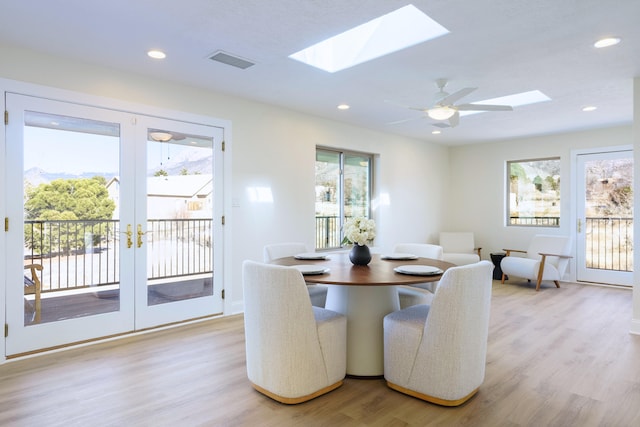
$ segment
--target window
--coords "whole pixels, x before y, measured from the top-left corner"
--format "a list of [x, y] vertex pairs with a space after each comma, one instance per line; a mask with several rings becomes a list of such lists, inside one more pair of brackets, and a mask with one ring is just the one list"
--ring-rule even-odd
[[543, 159], [511, 161], [507, 162], [507, 181], [508, 185], [507, 192], [508, 196], [507, 205], [507, 225], [558, 227], [560, 222], [560, 158], [555, 158]]
[[358, 216], [370, 217], [372, 162], [372, 155], [367, 154], [341, 151], [321, 148], [317, 148], [316, 152], [315, 175], [316, 179], [315, 186], [316, 247], [318, 249], [340, 248], [342, 239], [342, 225], [346, 218]]

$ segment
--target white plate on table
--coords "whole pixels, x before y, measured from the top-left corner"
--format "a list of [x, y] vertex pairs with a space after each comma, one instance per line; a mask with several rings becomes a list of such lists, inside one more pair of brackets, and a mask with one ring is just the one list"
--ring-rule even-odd
[[386, 260], [415, 260], [419, 258], [418, 256], [413, 254], [407, 253], [391, 253], [393, 254], [389, 254], [383, 255], [382, 254], [381, 259]]
[[427, 276], [434, 275], [438, 275], [443, 273], [443, 270], [433, 266], [417, 265], [403, 265], [394, 268], [394, 272], [395, 271], [402, 274]]
[[310, 252], [308, 253], [302, 253], [294, 255], [295, 260], [296, 259], [305, 260], [324, 260], [328, 259], [327, 254], [321, 253]]
[[304, 275], [316, 275], [328, 273], [330, 270], [329, 268], [317, 265], [295, 265], [291, 267], [293, 267], [297, 269]]

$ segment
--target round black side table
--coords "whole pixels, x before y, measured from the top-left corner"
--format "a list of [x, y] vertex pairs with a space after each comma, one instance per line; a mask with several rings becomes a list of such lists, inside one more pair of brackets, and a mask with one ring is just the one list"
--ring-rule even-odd
[[[500, 265], [501, 260], [506, 256], [506, 252], [498, 252], [494, 253], [491, 253], [490, 256], [493, 263], [494, 264], [493, 277], [494, 280], [501, 280], [503, 272], [502, 271]], [[506, 280], [509, 277], [505, 277]]]

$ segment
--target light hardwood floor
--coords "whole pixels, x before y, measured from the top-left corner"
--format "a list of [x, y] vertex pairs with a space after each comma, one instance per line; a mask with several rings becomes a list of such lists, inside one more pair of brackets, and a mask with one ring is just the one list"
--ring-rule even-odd
[[535, 293], [532, 285], [511, 280], [505, 286], [494, 280], [486, 376], [478, 394], [463, 406], [456, 408], [438, 407], [387, 389], [382, 379], [347, 379], [341, 388], [304, 404], [288, 406], [277, 403], [254, 391], [246, 378], [242, 315], [223, 318], [9, 362], [0, 366], [0, 425], [7, 426], [411, 426], [640, 426], [640, 337], [628, 333], [631, 316], [631, 290], [564, 283], [560, 289], [547, 286]]

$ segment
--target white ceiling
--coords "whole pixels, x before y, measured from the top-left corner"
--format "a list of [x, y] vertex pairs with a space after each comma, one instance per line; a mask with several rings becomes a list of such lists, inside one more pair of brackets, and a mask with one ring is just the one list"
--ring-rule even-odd
[[[83, 0], [2, 0], [0, 6], [0, 43], [206, 88], [374, 129], [446, 144], [461, 144], [632, 123], [632, 78], [640, 76], [640, 0], [415, 0], [411, 3], [451, 31], [447, 35], [333, 74], [322, 71], [287, 58], [296, 51], [410, 3], [393, 0], [115, 0], [98, 2]], [[447, 89], [450, 93], [467, 86], [479, 88], [460, 102], [472, 102], [537, 89], [553, 99], [549, 102], [515, 108], [513, 112], [489, 112], [461, 118], [459, 127], [444, 129], [441, 135], [431, 135], [433, 121], [397, 105], [428, 106], [437, 90], [434, 81], [439, 78], [449, 78]], [[244, 70], [208, 60], [209, 55], [219, 50], [248, 59], [256, 64]], [[623, 38], [619, 45], [602, 50], [591, 46], [600, 37], [614, 35]], [[164, 61], [152, 60], [145, 55], [150, 48], [162, 49], [168, 54]], [[599, 107], [591, 114], [580, 111], [586, 104]], [[350, 103], [351, 109], [339, 112], [337, 104]], [[393, 125], [388, 123], [411, 118], [416, 119]]]

